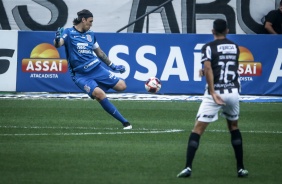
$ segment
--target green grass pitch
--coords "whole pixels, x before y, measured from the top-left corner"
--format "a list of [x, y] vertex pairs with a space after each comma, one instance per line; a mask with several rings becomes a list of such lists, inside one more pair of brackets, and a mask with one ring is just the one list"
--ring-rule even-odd
[[132, 123], [134, 129], [124, 131], [121, 124], [105, 112], [97, 102], [91, 100], [41, 99], [0, 99], [0, 183], [6, 184], [13, 183], [34, 184], [43, 183], [62, 184], [92, 183], [99, 184], [170, 184], [193, 183], [208, 184], [236, 184], [240, 183], [271, 184], [281, 183], [282, 179], [281, 169], [282, 161], [282, 103], [241, 103], [241, 110], [239, 126], [243, 136], [245, 168], [249, 171], [249, 178], [237, 178], [234, 153], [230, 143], [230, 138], [225, 121], [222, 117], [216, 122], [211, 124], [201, 138], [200, 145], [194, 161], [192, 178], [176, 178], [176, 176], [184, 167], [187, 142], [189, 134], [194, 124], [194, 120], [200, 103], [183, 101], [112, 101], [123, 115]]

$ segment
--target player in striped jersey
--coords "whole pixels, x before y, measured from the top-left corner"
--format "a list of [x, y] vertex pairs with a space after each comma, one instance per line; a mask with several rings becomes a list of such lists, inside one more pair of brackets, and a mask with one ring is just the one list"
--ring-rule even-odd
[[239, 108], [239, 96], [240, 86], [238, 70], [238, 66], [239, 50], [238, 45], [226, 38], [228, 31], [226, 20], [218, 19], [213, 22], [213, 28], [212, 32], [214, 36], [214, 41], [211, 42], [204, 45], [202, 49], [202, 57], [201, 61], [204, 67], [205, 68], [199, 72], [206, 77], [207, 85], [204, 97], [198, 111], [195, 124], [188, 141], [185, 168], [176, 177], [189, 177], [192, 172], [192, 164], [197, 149], [198, 149], [200, 138], [209, 124], [217, 120], [219, 111], [222, 110], [222, 116], [226, 118], [228, 128], [231, 135], [231, 143], [234, 149], [235, 155], [237, 162], [237, 173], [238, 177], [245, 177], [248, 175], [248, 171], [244, 169], [243, 158], [243, 147], [242, 138], [239, 128], [238, 130]]

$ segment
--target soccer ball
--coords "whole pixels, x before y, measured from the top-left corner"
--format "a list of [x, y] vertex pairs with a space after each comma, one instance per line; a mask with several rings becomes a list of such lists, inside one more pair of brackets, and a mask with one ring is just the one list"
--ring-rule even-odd
[[154, 93], [158, 92], [161, 88], [161, 83], [159, 79], [155, 77], [150, 77], [145, 83], [145, 88], [148, 92], [153, 93]]

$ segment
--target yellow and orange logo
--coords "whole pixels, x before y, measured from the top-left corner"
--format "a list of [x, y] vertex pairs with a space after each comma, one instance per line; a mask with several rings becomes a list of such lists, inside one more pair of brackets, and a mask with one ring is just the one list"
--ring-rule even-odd
[[25, 72], [30, 72], [51, 73], [63, 73], [67, 72], [67, 68], [68, 68], [67, 64], [67, 60], [63, 59], [60, 59], [60, 57], [59, 53], [56, 48], [52, 45], [48, 43], [42, 43], [38, 45], [31, 51], [30, 58], [26, 58], [22, 60], [22, 71]]
[[240, 76], [260, 76], [262, 73], [262, 64], [259, 62], [254, 62], [254, 58], [252, 53], [251, 53], [249, 49], [245, 48], [246, 47], [239, 46], [240, 53], [239, 60], [239, 72]]

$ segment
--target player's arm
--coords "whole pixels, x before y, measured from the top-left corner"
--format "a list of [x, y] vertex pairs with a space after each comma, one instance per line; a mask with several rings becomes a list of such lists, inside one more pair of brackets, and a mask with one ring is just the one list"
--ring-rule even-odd
[[64, 45], [64, 41], [62, 37], [64, 29], [65, 28], [58, 28], [58, 29], [55, 34], [55, 39], [53, 41], [54, 46], [57, 48], [61, 47], [60, 46]]
[[214, 87], [214, 80], [213, 71], [211, 66], [211, 62], [208, 60], [204, 62], [204, 75], [206, 78], [206, 79], [208, 86], [208, 90], [211, 95], [213, 98], [216, 104], [217, 103], [219, 105], [225, 105], [225, 104], [221, 97], [215, 92]]
[[98, 47], [94, 49], [94, 51], [97, 56], [98, 58], [99, 56], [99, 59], [103, 61], [105, 64], [109, 66], [112, 62], [110, 61], [108, 57], [103, 51], [100, 47]]
[[272, 24], [271, 22], [266, 21], [265, 24], [265, 29], [271, 34], [277, 34], [275, 30], [273, 29]]
[[121, 72], [119, 73], [124, 73], [125, 71], [125, 67], [122, 65], [116, 65], [112, 62], [110, 60], [108, 57], [98, 45], [97, 42], [95, 43], [96, 45], [94, 49], [94, 51], [97, 56], [101, 60], [114, 71]]

